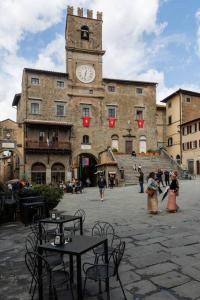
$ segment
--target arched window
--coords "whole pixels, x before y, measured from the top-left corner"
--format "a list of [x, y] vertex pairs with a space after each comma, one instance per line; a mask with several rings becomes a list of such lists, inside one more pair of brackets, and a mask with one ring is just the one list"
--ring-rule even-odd
[[31, 180], [33, 183], [42, 184], [46, 184], [46, 168], [44, 164], [38, 162], [38, 163], [33, 164], [31, 170]]
[[169, 138], [168, 139], [168, 146], [172, 146], [173, 144], [173, 138], [171, 137]]
[[59, 163], [55, 163], [55, 165], [54, 163], [51, 169], [51, 181], [53, 184], [58, 183], [65, 182], [65, 168], [63, 164]]
[[139, 152], [142, 153], [146, 153], [146, 136], [140, 136], [139, 145]]
[[83, 138], [83, 144], [87, 144], [85, 145], [89, 144], [89, 136], [88, 135], [84, 135]]
[[89, 27], [85, 25], [81, 27], [81, 39], [85, 40], [89, 40]]

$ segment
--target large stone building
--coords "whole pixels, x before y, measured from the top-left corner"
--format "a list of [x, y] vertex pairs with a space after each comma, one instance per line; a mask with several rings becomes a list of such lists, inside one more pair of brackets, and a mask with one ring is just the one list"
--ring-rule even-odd
[[156, 107], [156, 83], [149, 82], [104, 78], [102, 77], [103, 59], [105, 52], [102, 47], [102, 14], [98, 12], [95, 19], [91, 10], [87, 10], [87, 16], [83, 16], [83, 9], [78, 8], [76, 16], [73, 11], [73, 7], [68, 7], [65, 36], [66, 40], [66, 73], [55, 72], [25, 68], [23, 72], [21, 93], [14, 96], [13, 105], [17, 107], [17, 121], [22, 129], [23, 137], [22, 147], [24, 165], [21, 169], [25, 172], [29, 180], [40, 183], [52, 183], [70, 179], [71, 174], [76, 177], [90, 178], [94, 185], [95, 179], [94, 174], [98, 163], [99, 153], [110, 147], [121, 153], [145, 152], [149, 149], [156, 149], [165, 142], [165, 131], [160, 126], [164, 124], [162, 107]]
[[[195, 92], [187, 90], [179, 89], [161, 101], [166, 104], [166, 123], [167, 121], [166, 127], [167, 147], [167, 151], [172, 158], [177, 160], [181, 164], [186, 163], [185, 158], [183, 162], [183, 146], [182, 148], [183, 140], [182, 142], [183, 136], [182, 131], [180, 128], [181, 125], [199, 118], [200, 97], [200, 93]], [[187, 168], [187, 163], [185, 167]]]

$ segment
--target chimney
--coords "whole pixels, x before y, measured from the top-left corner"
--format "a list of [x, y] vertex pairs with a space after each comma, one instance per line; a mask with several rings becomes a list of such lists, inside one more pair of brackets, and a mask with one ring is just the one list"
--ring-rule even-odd
[[102, 12], [97, 12], [97, 20], [102, 20]]
[[93, 18], [93, 10], [91, 10], [87, 9], [87, 18]]
[[67, 14], [69, 15], [73, 15], [73, 10], [74, 10], [73, 6], [68, 6], [67, 9]]
[[77, 11], [77, 15], [80, 17], [83, 17], [83, 8], [78, 7]]

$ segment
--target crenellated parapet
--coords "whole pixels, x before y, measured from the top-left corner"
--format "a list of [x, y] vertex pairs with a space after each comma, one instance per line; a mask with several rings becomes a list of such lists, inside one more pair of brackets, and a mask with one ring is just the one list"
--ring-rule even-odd
[[[77, 9], [77, 13], [76, 15], [80, 17], [84, 17], [91, 19], [96, 19], [94, 18], [93, 17], [93, 10], [87, 9], [87, 14], [84, 16], [84, 12], [83, 8], [78, 7]], [[67, 9], [67, 14], [70, 15], [75, 15], [74, 12], [74, 7], [72, 6], [68, 6]], [[97, 20], [102, 20], [102, 12], [97, 12], [96, 17]]]

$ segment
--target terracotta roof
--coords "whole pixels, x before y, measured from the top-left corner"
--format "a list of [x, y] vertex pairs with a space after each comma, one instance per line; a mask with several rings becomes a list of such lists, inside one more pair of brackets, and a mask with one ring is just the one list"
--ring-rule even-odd
[[200, 121], [200, 116], [199, 118], [193, 119], [189, 121], [183, 123], [179, 126], [182, 127], [184, 125], [198, 121]]
[[21, 93], [17, 93], [19, 94], [15, 94], [12, 104], [12, 106], [17, 106], [19, 101], [21, 97]]
[[68, 77], [68, 73], [63, 72], [59, 72], [46, 70], [35, 69], [29, 68], [24, 68], [25, 73], [26, 72], [33, 73], [37, 74], [35, 73], [44, 74], [52, 75], [65, 77], [65, 76]]
[[57, 121], [40, 120], [27, 119], [26, 120], [25, 118], [24, 123], [35, 124], [39, 124], [54, 125], [66, 126], [70, 127], [74, 125], [73, 124], [65, 122]]
[[167, 103], [168, 101], [169, 100], [176, 95], [181, 94], [181, 93], [187, 95], [195, 96], [200, 97], [200, 93], [198, 92], [191, 91], [189, 90], [180, 89], [176, 91], [168, 96], [159, 102]]
[[130, 84], [145, 85], [157, 85], [157, 83], [155, 82], [138, 81], [132, 80], [126, 80], [118, 79], [106, 78], [101, 79], [105, 82], [116, 82], [124, 84]]

